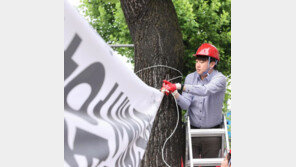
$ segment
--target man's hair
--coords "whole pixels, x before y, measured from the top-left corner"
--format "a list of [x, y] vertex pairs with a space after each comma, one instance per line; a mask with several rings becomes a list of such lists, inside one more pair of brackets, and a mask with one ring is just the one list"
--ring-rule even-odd
[[[208, 60], [209, 56], [203, 56], [197, 55], [196, 58], [197, 60], [206, 61]], [[210, 57], [210, 62], [214, 62], [217, 60], [214, 58]], [[216, 66], [215, 64], [214, 69], [216, 69], [217, 64]]]

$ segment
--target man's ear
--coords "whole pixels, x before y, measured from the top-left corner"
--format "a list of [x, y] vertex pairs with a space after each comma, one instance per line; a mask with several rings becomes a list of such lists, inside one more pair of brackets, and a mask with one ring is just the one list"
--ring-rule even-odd
[[213, 61], [211, 62], [210, 63], [210, 68], [214, 68], [214, 67], [216, 63]]

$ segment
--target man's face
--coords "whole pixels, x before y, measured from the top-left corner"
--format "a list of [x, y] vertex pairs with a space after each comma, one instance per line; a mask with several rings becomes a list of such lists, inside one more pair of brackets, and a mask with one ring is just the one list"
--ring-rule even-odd
[[[204, 58], [206, 59], [196, 59], [196, 63], [195, 67], [198, 74], [201, 75], [209, 68], [208, 65], [208, 60], [209, 62], [208, 58]], [[211, 68], [213, 68], [215, 64], [215, 62], [211, 62], [210, 65]]]
[[208, 69], [208, 59], [204, 60], [200, 59], [196, 59], [196, 63], [195, 67], [198, 74], [200, 75]]

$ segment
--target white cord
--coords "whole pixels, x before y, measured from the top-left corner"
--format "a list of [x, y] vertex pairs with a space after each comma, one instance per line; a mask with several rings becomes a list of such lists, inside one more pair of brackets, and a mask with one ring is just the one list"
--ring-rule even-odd
[[[182, 77], [183, 75], [178, 69], [165, 65], [155, 65], [153, 66], [149, 66], [151, 67], [144, 68], [136, 72], [136, 75], [139, 71], [140, 72], [144, 70], [150, 69], [151, 68], [160, 67], [164, 67], [169, 68], [175, 70], [179, 72]], [[179, 77], [180, 77], [180, 76], [179, 75]]]
[[144, 70], [147, 70], [153, 68], [160, 67], [164, 67], [172, 69], [180, 73], [180, 76], [175, 77], [171, 79], [168, 79], [168, 81], [171, 81], [179, 78], [183, 78], [183, 74], [177, 69], [166, 65], [153, 65], [155, 66], [150, 66], [137, 71], [137, 72], [134, 73], [136, 74]]
[[174, 98], [177, 110], [177, 122], [175, 127], [173, 131], [169, 137], [168, 137], [164, 143], [163, 147], [162, 148], [162, 159], [165, 164], [169, 167], [170, 167], [164, 159], [164, 149], [167, 142], [172, 136], [175, 132], [178, 126], [179, 118], [179, 111], [178, 106], [176, 100], [176, 99], [173, 95]]
[[[177, 110], [177, 122], [175, 127], [173, 131], [170, 136], [166, 139], [162, 147], [162, 158], [163, 162], [167, 165], [166, 166], [170, 167], [164, 159], [164, 149], [167, 142], [173, 135], [175, 132], [178, 126], [179, 118], [179, 111], [176, 99], [173, 95], [173, 99], [174, 98]], [[153, 66], [149, 66], [151, 67], [144, 68], [134, 73], [137, 74], [138, 72], [142, 72], [141, 71], [157, 67], [164, 67], [172, 69], [178, 71], [181, 75], [177, 77], [167, 80], [170, 81], [174, 80], [178, 78], [182, 78], [183, 76], [183, 74], [178, 70], [172, 67], [164, 65], [155, 65]]]
[[180, 76], [167, 80], [170, 81], [174, 80], [178, 78], [182, 78], [184, 76]]

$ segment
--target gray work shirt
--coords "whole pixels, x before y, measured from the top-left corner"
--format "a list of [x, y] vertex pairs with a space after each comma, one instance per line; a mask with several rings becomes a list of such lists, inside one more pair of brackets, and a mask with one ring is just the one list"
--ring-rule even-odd
[[190, 122], [192, 126], [203, 128], [208, 128], [213, 127], [221, 123], [222, 119], [222, 110], [224, 98], [226, 87], [226, 77], [221, 73], [216, 70], [214, 70], [211, 74], [202, 80], [197, 72], [190, 73], [185, 79], [185, 91], [182, 92], [182, 95], [179, 95], [177, 102], [179, 106], [183, 109], [188, 111], [188, 114], [190, 118]]

